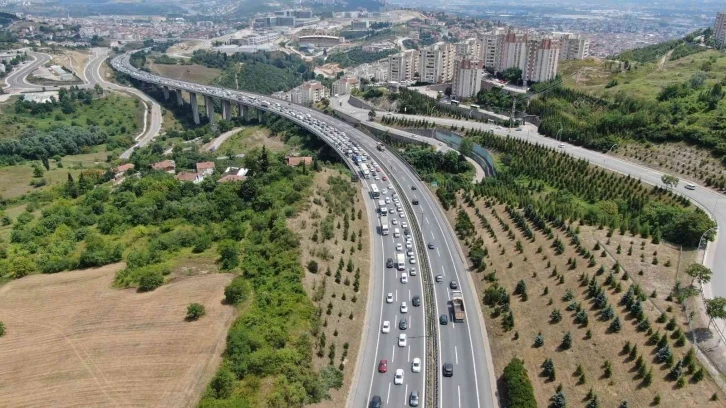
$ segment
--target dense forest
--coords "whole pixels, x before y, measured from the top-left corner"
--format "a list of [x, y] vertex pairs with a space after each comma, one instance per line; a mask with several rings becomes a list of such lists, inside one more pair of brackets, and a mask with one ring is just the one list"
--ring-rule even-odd
[[546, 135], [559, 138], [593, 149], [606, 150], [622, 140], [633, 140], [658, 142], [675, 141], [684, 141], [708, 148], [719, 156], [726, 155], [726, 106], [723, 102], [725, 79], [711, 85], [705, 83], [703, 73], [695, 72], [692, 77], [681, 83], [671, 84], [662, 90], [655, 102], [619, 93], [610, 98], [599, 98], [567, 88], [557, 88], [531, 100], [527, 113], [540, 116], [542, 121], [539, 130]]
[[336, 63], [343, 68], [360, 65], [366, 63], [371, 63], [387, 57], [398, 52], [398, 50], [396, 49], [385, 50], [376, 52], [364, 52], [362, 47], [355, 47], [348, 51], [335, 53], [328, 55], [325, 63]]
[[497, 175], [474, 187], [475, 194], [493, 197], [504, 203], [522, 208], [557, 225], [569, 221], [576, 221], [620, 231], [621, 235], [627, 231], [657, 241], [664, 239], [676, 244], [692, 247], [697, 245], [702, 234], [716, 224], [701, 210], [692, 208], [687, 199], [661, 187], [647, 187], [634, 178], [618, 175], [590, 165], [587, 161], [574, 158], [566, 154], [521, 140], [496, 136], [488, 132], [472, 131], [467, 134], [473, 141], [501, 156], [501, 165], [497, 167]]
[[474, 174], [474, 167], [466, 160], [465, 156], [454, 150], [443, 153], [431, 147], [423, 147], [416, 145], [406, 145], [401, 154], [407, 162], [411, 164], [421, 176], [423, 180], [429, 183], [435, 181], [440, 185], [447, 185], [454, 189], [464, 188], [463, 186], [470, 184]]
[[223, 53], [200, 50], [194, 52], [191, 62], [214, 68], [224, 69], [226, 71], [215, 81], [220, 85], [226, 87], [238, 89], [253, 92], [267, 94], [274, 92], [289, 90], [299, 85], [304, 81], [314, 79], [315, 75], [312, 65], [304, 61], [298, 56], [275, 52], [237, 53], [229, 55]]
[[[512, 95], [498, 87], [495, 87], [490, 90], [481, 89], [476, 95], [476, 104], [477, 104], [486, 109], [496, 111], [507, 110], [511, 109], [512, 103]], [[517, 109], [521, 109], [522, 102], [518, 100], [517, 103]]]

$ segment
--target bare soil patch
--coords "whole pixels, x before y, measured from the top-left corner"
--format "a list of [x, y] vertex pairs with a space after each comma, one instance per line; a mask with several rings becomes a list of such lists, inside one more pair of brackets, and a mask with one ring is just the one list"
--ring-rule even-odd
[[[309, 199], [307, 209], [289, 221], [289, 227], [301, 237], [301, 260], [306, 272], [302, 282], [308, 294], [319, 309], [324, 326], [315, 340], [314, 366], [321, 368], [331, 363], [328, 354], [330, 345], [335, 344], [336, 356], [333, 362], [336, 367], [343, 365], [344, 383], [340, 390], [330, 389], [331, 399], [310, 406], [318, 408], [344, 407], [355, 369], [365, 315], [370, 267], [370, 256], [368, 223], [361, 193], [355, 184], [351, 185], [354, 204], [347, 200], [348, 195], [332, 192], [328, 179], [332, 176], [337, 176], [348, 182], [347, 172], [327, 168], [316, 174], [314, 193]], [[326, 217], [332, 226], [333, 236], [321, 243]], [[307, 267], [311, 259], [318, 263], [318, 273], [311, 273]], [[344, 217], [346, 213], [349, 218], [348, 237], [344, 238]], [[354, 287], [356, 271], [360, 274], [358, 292]], [[344, 265], [338, 278], [339, 263], [342, 259]], [[352, 261], [353, 271], [348, 271], [348, 260]], [[321, 339], [324, 335], [326, 345], [321, 348]], [[355, 234], [355, 242], [351, 240], [350, 234]], [[356, 217], [360, 210], [362, 218]], [[317, 234], [317, 242], [312, 238]]]
[[[685, 355], [690, 347], [689, 341], [679, 348], [672, 336], [675, 330], [666, 330], [666, 322], [658, 322], [659, 315], [670, 307], [667, 318], [675, 317], [675, 325], [682, 333], [687, 333], [686, 317], [679, 305], [665, 299], [674, 282], [679, 250], [666, 244], [656, 245], [649, 241], [615, 231], [608, 242], [608, 231], [589, 226], [578, 226], [581, 245], [593, 253], [596, 266], [589, 266], [588, 261], [578, 254], [563, 230], [555, 229], [553, 233], [563, 241], [565, 249], [561, 255], [557, 255], [551, 239], [531, 226], [535, 237], [534, 241], [527, 240], [501, 204], [488, 208], [480, 200], [471, 208], [459, 198], [459, 205], [466, 211], [488, 251], [485, 272], [473, 272], [480, 301], [484, 298], [485, 289], [493, 285], [484, 277], [494, 271], [499, 284], [509, 295], [515, 325], [510, 331], [503, 328], [503, 312], [498, 317], [492, 307], [483, 306], [497, 376], [501, 375], [506, 364], [515, 356], [523, 359], [534, 387], [538, 405], [545, 408], [561, 383], [570, 406], [584, 406], [588, 392], [591, 388], [604, 407], [615, 407], [625, 399], [633, 407], [649, 407], [655, 396], [660, 395], [663, 407], [682, 407], [723, 406], [721, 402], [710, 402], [710, 397], [717, 392], [722, 401], [724, 395], [709, 376], [699, 383], [690, 383], [691, 375], [684, 375], [687, 384], [681, 389], [668, 376], [670, 370], [655, 360], [656, 345], [649, 342], [647, 333], [636, 329], [636, 320], [620, 301], [634, 281], [640, 285], [647, 298], [642, 303], [644, 315], [649, 319], [653, 332], [666, 333], [676, 362]], [[602, 321], [593, 299], [588, 297], [587, 284], [578, 280], [583, 273], [595, 278], [604, 290], [608, 302], [622, 322], [622, 329], [617, 334], [608, 330], [612, 320]], [[636, 346], [648, 369], [652, 369], [652, 384], [646, 387], [636, 367], [636, 359], [621, 351], [627, 341]], [[571, 302], [579, 303], [589, 319], [587, 326], [575, 322], [576, 311], [565, 310]], [[541, 364], [550, 357], [556, 369], [556, 378], [551, 380], [544, 376]], [[617, 260], [623, 269], [614, 275], [614, 285], [620, 284], [620, 291], [604, 283]], [[565, 351], [560, 348], [564, 334], [570, 332], [572, 337], [572, 347]], [[513, 293], [519, 281], [525, 282], [527, 299]], [[562, 313], [562, 321], [554, 323], [549, 317], [555, 308]], [[492, 228], [490, 234], [476, 214], [477, 208]], [[681, 268], [685, 267], [694, 254], [686, 253], [681, 255]], [[455, 225], [458, 209], [448, 211], [449, 220]], [[612, 376], [606, 377], [604, 368], [606, 360], [612, 365]], [[544, 344], [537, 348], [534, 344], [538, 333], [544, 337]], [[584, 384], [576, 372], [579, 364], [584, 371]], [[634, 241], [632, 254], [628, 255], [630, 241]], [[564, 300], [568, 290], [574, 297], [570, 300]], [[574, 268], [568, 263], [568, 259], [577, 259]], [[605, 270], [604, 274], [596, 275], [601, 264]], [[653, 256], [658, 256], [658, 265], [653, 264]], [[655, 299], [648, 296], [656, 289]], [[522, 250], [517, 250], [517, 242], [521, 242]], [[641, 262], [640, 253], [646, 256]]]
[[[0, 287], [0, 320], [5, 322], [7, 333], [0, 341], [0, 400], [5, 407], [107, 407], [119, 406], [140, 407], [194, 407], [221, 361], [227, 331], [234, 318], [234, 308], [222, 304], [224, 286], [232, 279], [231, 275], [215, 274], [178, 278], [150, 293], [112, 289], [114, 273], [124, 267], [121, 263], [97, 269], [61, 273], [53, 275], [32, 275]], [[187, 305], [193, 302], [205, 304], [207, 315], [198, 321], [188, 322], [184, 320]]]

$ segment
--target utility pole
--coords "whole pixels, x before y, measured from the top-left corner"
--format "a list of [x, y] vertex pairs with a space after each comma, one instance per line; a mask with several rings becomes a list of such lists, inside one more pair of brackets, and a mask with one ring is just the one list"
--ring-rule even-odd
[[512, 105], [510, 117], [510, 131], [513, 126], [516, 104], [516, 97], [512, 96]]

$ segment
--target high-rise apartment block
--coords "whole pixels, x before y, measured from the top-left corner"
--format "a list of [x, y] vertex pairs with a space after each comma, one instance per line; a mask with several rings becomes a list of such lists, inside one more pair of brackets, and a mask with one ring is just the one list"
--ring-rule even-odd
[[560, 41], [560, 51], [559, 58], [561, 61], [568, 60], [581, 60], [589, 57], [589, 38], [583, 35], [568, 33], [556, 33], [554, 38]]
[[721, 46], [726, 45], [726, 12], [718, 12], [717, 15], [716, 20], [713, 31], [713, 37], [716, 43]]
[[419, 52], [415, 50], [408, 50], [401, 53], [389, 56], [388, 59], [388, 80], [396, 82], [410, 81], [413, 80], [417, 67], [418, 63]]
[[563, 45], [563, 41], [567, 41], [568, 59], [579, 59], [587, 57], [589, 53], [589, 42], [587, 38], [570, 34], [555, 36], [555, 38], [536, 36], [531, 36], [522, 32], [509, 31], [505, 33], [500, 30], [484, 36], [481, 40], [481, 60], [484, 64], [484, 68], [491, 72], [502, 72], [510, 68], [517, 68], [522, 70], [523, 80], [539, 82], [549, 80], [557, 76], [558, 60], [562, 59], [561, 53]]
[[523, 77], [524, 81], [542, 82], [552, 79], [556, 76], [558, 66], [560, 49], [558, 41], [550, 39], [539, 39], [527, 41], [527, 59], [525, 67], [523, 71]]
[[455, 61], [454, 75], [452, 85], [452, 97], [461, 98], [470, 98], [476, 95], [480, 90], [483, 71], [483, 63], [480, 61], [475, 61], [467, 59], [463, 59]]
[[454, 63], [457, 55], [455, 44], [440, 42], [420, 50], [409, 50], [388, 57], [389, 69], [388, 76], [389, 80], [398, 82], [419, 80], [423, 82], [438, 83], [451, 81], [454, 73]]

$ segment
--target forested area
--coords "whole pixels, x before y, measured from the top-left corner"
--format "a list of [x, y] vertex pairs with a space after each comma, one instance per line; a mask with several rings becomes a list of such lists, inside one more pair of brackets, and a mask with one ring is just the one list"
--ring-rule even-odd
[[593, 149], [606, 150], [622, 140], [665, 142], [683, 141], [711, 149], [718, 156], [726, 155], [726, 107], [723, 102], [725, 79], [713, 84], [705, 84], [703, 72], [697, 72], [683, 83], [669, 85], [663, 89], [656, 101], [646, 100], [620, 93], [611, 98], [599, 98], [567, 88], [557, 88], [531, 100], [527, 113], [538, 115], [542, 121], [539, 129], [541, 133]]
[[[495, 87], [490, 90], [481, 89], [476, 95], [476, 103], [482, 107], [498, 111], [511, 109], [512, 105], [512, 95], [498, 87]], [[519, 111], [522, 107], [522, 102], [517, 101], [517, 108]]]
[[398, 52], [397, 49], [384, 50], [376, 52], [367, 52], [363, 51], [362, 47], [355, 47], [345, 52], [339, 52], [328, 55], [325, 63], [336, 63], [343, 68], [360, 65], [366, 63], [371, 63], [387, 57]]
[[230, 55], [222, 53], [199, 50], [194, 52], [191, 62], [214, 68], [224, 69], [225, 73], [216, 81], [220, 85], [231, 88], [237, 88], [238, 83], [240, 90], [266, 94], [274, 92], [288, 90], [299, 85], [304, 81], [314, 79], [315, 75], [312, 65], [305, 62], [298, 56], [275, 52], [237, 53]]
[[471, 183], [474, 173], [474, 167], [466, 160], [464, 156], [455, 150], [451, 150], [446, 153], [434, 150], [434, 148], [428, 146], [424, 147], [416, 145], [406, 145], [401, 154], [416, 170], [423, 180], [429, 183], [436, 181], [440, 185], [445, 185], [453, 189], [457, 190]]
[[504, 203], [525, 209], [525, 213], [536, 214], [540, 223], [543, 219], [558, 225], [570, 220], [620, 231], [621, 235], [627, 231], [658, 242], [662, 239], [689, 247], [696, 247], [702, 234], [715, 225], [703, 211], [692, 207], [687, 199], [661, 187], [647, 187], [634, 178], [618, 175], [589, 165], [587, 161], [576, 159], [562, 153], [516, 139], [504, 138], [480, 131], [472, 131], [467, 134], [474, 142], [500, 155], [502, 165], [497, 168], [497, 176], [485, 180], [474, 187], [475, 194], [494, 197]]

